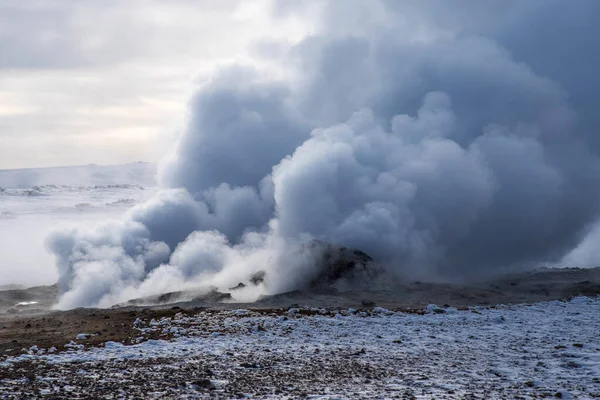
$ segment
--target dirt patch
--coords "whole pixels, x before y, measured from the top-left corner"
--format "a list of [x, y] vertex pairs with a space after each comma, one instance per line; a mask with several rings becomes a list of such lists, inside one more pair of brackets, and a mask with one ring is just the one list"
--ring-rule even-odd
[[[48, 310], [54, 301], [56, 294], [56, 287], [40, 287], [23, 290], [0, 291], [0, 299], [12, 307], [0, 310], [0, 358], [17, 355], [34, 345], [45, 348], [56, 347], [59, 352], [71, 341], [87, 346], [96, 346], [110, 340], [127, 344], [134, 343], [138, 335], [132, 324], [138, 317], [147, 320], [171, 317], [178, 313], [193, 313], [201, 309], [214, 310], [244, 308], [269, 313], [281, 313], [291, 307], [320, 307], [330, 309], [367, 308], [380, 307], [407, 312], [421, 313], [429, 303], [462, 309], [471, 306], [493, 306], [499, 304], [514, 304], [566, 299], [579, 295], [590, 296], [600, 295], [600, 268], [590, 269], [550, 269], [505, 276], [491, 281], [470, 285], [457, 285], [419, 282], [401, 283], [385, 290], [341, 291], [331, 287], [314, 288], [308, 291], [297, 291], [264, 297], [255, 303], [235, 303], [235, 291], [231, 292], [234, 299], [224, 298], [230, 302], [223, 303], [221, 299], [203, 298], [174, 305], [147, 306], [107, 309], [79, 309], [61, 312]], [[14, 305], [20, 301], [41, 301], [34, 306], [41, 308], [14, 310]], [[85, 339], [77, 340], [77, 334], [89, 334]]]
[[[0, 317], [0, 359], [6, 356], [14, 356], [35, 345], [41, 348], [49, 348], [54, 347], [59, 351], [66, 350], [65, 346], [72, 341], [87, 346], [97, 346], [109, 341], [115, 341], [127, 344], [133, 344], [139, 332], [135, 330], [133, 324], [138, 317], [146, 319], [160, 319], [164, 317], [172, 317], [179, 312], [192, 314], [199, 310], [194, 308], [183, 310], [177, 307], [166, 309], [112, 310], [80, 309], [63, 312], [56, 312], [35, 316]], [[76, 339], [79, 334], [90, 335], [83, 339]]]

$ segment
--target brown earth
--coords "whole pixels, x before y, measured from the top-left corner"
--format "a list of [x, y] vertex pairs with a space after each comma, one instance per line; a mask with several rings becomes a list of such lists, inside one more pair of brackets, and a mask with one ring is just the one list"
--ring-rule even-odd
[[[254, 303], [212, 302], [212, 297], [173, 304], [162, 304], [151, 306], [132, 306], [108, 309], [78, 309], [67, 311], [51, 311], [51, 306], [56, 296], [56, 290], [54, 286], [15, 290], [0, 291], [0, 358], [17, 355], [34, 345], [45, 348], [55, 347], [60, 351], [71, 341], [91, 346], [99, 345], [109, 340], [121, 342], [125, 344], [134, 343], [137, 335], [133, 325], [136, 318], [141, 317], [148, 320], [174, 316], [178, 312], [193, 313], [201, 309], [215, 310], [244, 308], [269, 312], [282, 312], [290, 307], [357, 308], [371, 308], [377, 306], [410, 312], [420, 312], [429, 304], [462, 308], [473, 306], [491, 306], [499, 304], [530, 303], [568, 298], [579, 295], [594, 296], [600, 294], [600, 268], [590, 269], [567, 268], [563, 269], [545, 269], [531, 272], [505, 276], [491, 281], [470, 285], [463, 285], [416, 282], [399, 284], [385, 290], [340, 291], [330, 287], [315, 289], [311, 291], [297, 291], [265, 297]], [[81, 333], [94, 334], [89, 339], [77, 341], [76, 336]], [[18, 302], [37, 301], [34, 305], [15, 307]]]

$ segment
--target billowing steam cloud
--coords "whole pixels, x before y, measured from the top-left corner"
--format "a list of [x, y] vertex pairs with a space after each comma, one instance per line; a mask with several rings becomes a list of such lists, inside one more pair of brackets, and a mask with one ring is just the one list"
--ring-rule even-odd
[[[254, 298], [261, 292], [275, 292], [294, 288], [315, 273], [309, 249], [302, 245], [312, 238], [361, 249], [397, 274], [467, 277], [489, 273], [500, 267], [522, 267], [559, 260], [579, 243], [599, 213], [600, 187], [594, 182], [600, 171], [594, 134], [598, 126], [586, 100], [586, 83], [565, 74], [569, 71], [542, 46], [552, 35], [533, 40], [527, 28], [533, 21], [569, 27], [569, 21], [598, 8], [596, 1], [580, 1], [576, 6], [589, 11], [572, 13], [573, 6], [562, 2], [504, 2], [499, 16], [496, 2], [468, 2], [473, 15], [445, 10], [446, 2], [357, 1], [283, 2], [277, 10], [281, 17], [318, 11], [323, 18], [320, 32], [290, 47], [281, 46], [268, 57], [288, 69], [283, 81], [271, 80], [257, 68], [234, 66], [221, 71], [192, 99], [189, 122], [174, 154], [165, 161], [160, 172], [163, 191], [147, 203], [133, 209], [125, 220], [51, 235], [48, 242], [58, 261], [61, 295], [59, 307], [107, 306], [130, 298], [201, 285], [228, 288], [259, 270], [268, 270], [265, 288], [243, 290], [241, 297]], [[591, 48], [569, 49], [579, 64], [599, 64]], [[536, 58], [522, 49], [528, 42], [540, 56], [557, 66], [540, 65], [538, 74]], [[574, 36], [593, 35], [594, 23], [585, 30], [576, 29]], [[523, 41], [515, 39], [508, 31], [522, 34]]]

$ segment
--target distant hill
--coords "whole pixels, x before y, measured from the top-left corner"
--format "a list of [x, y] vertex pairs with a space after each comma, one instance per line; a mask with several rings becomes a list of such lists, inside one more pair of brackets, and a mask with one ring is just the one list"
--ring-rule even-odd
[[19, 290], [24, 290], [26, 287], [24, 285], [14, 284], [8, 284], [4, 285], [0, 285], [0, 291]]
[[129, 164], [102, 166], [93, 164], [80, 166], [4, 170], [0, 170], [0, 187], [9, 188], [30, 188], [34, 186], [51, 185], [83, 186], [117, 184], [136, 184], [144, 186], [156, 186], [156, 163], [137, 162]]

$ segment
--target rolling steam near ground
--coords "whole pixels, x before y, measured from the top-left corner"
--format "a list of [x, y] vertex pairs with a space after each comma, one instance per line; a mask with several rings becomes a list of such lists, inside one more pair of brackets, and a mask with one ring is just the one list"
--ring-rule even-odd
[[238, 296], [250, 300], [261, 294], [295, 289], [317, 274], [311, 239], [363, 250], [394, 275], [443, 279], [468, 279], [507, 270], [568, 262], [584, 266], [596, 264], [598, 229], [593, 230], [600, 212], [600, 147], [597, 102], [600, 85], [596, 72], [600, 63], [600, 30], [594, 18], [600, 14], [600, 3], [594, 0], [564, 1], [401, 2], [381, 0], [281, 1], [264, 10], [280, 21], [305, 21], [310, 31], [297, 40], [262, 38], [252, 43], [254, 57], [219, 66], [207, 81], [200, 84], [190, 101], [187, 119], [175, 149], [158, 166], [160, 191], [116, 220], [53, 232], [46, 240], [59, 270], [60, 309], [81, 306], [108, 306], [131, 298], [200, 286], [227, 289], [260, 270], [267, 271], [264, 287], [243, 289]]
[[155, 185], [156, 166], [148, 163], [136, 163], [127, 165], [109, 166], [100, 166], [92, 165], [76, 167], [9, 170], [0, 170], [0, 287], [7, 284], [17, 283], [29, 286], [54, 284], [58, 278], [52, 255], [45, 251], [44, 244], [49, 229], [58, 229], [80, 225], [93, 225], [111, 218], [119, 218], [133, 205], [145, 200], [152, 195]]

